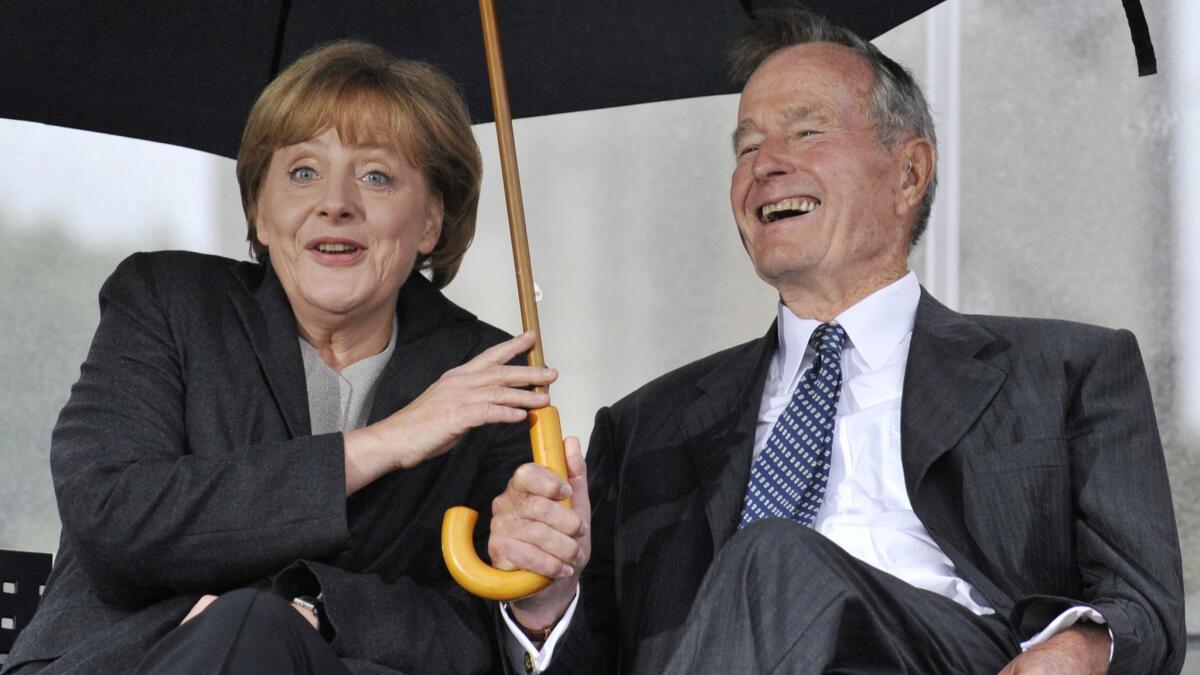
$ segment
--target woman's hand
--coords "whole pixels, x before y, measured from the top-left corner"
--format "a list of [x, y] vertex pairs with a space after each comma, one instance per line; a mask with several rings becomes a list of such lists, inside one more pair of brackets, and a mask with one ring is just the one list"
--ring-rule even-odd
[[445, 452], [471, 429], [490, 423], [516, 423], [527, 419], [527, 410], [549, 405], [549, 394], [528, 391], [522, 387], [551, 384], [558, 376], [554, 369], [504, 365], [520, 354], [528, 351], [535, 343], [534, 333], [527, 332], [490, 348], [466, 363], [448, 371], [409, 405], [375, 424], [345, 433], [345, 458], [347, 495], [352, 494], [381, 476], [394, 470], [414, 467]]
[[[197, 602], [179, 624], [182, 625], [203, 613], [219, 597], [215, 595], [203, 595]], [[317, 618], [313, 612], [294, 603], [290, 605], [315, 629], [319, 630], [319, 623]]]
[[[511, 603], [512, 616], [526, 628], [537, 630], [554, 626], [573, 601], [580, 574], [590, 558], [590, 501], [587, 486], [587, 470], [578, 439], [570, 436], [565, 443], [569, 482], [564, 482], [546, 468], [532, 462], [518, 468], [504, 492], [494, 499], [488, 550], [494, 565], [502, 570], [523, 569], [555, 579], [550, 585], [531, 596]], [[557, 500], [572, 496], [572, 507], [568, 508]]]

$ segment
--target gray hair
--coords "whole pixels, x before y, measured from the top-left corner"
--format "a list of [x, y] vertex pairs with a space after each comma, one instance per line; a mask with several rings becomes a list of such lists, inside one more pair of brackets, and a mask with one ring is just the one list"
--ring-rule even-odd
[[[732, 46], [730, 56], [732, 76], [743, 84], [765, 60], [776, 52], [794, 45], [821, 42], [831, 43], [847, 47], [863, 58], [873, 74], [868, 115], [875, 125], [877, 137], [885, 147], [893, 147], [907, 131], [928, 140], [937, 148], [936, 132], [925, 96], [909, 71], [884, 54], [875, 46], [849, 30], [831, 23], [822, 16], [797, 8], [773, 8], [756, 12], [754, 21]], [[910, 247], [915, 245], [927, 227], [937, 187], [937, 176], [935, 171], [926, 189], [913, 224], [910, 240]]]

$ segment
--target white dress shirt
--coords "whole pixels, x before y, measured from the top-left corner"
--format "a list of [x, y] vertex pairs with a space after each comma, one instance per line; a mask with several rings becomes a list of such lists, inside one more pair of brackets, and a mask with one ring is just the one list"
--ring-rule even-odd
[[[829, 476], [823, 503], [813, 528], [860, 560], [911, 585], [947, 597], [980, 616], [996, 613], [971, 584], [958, 575], [954, 564], [935, 543], [912, 508], [903, 473], [900, 432], [901, 400], [911, 337], [921, 291], [914, 272], [878, 290], [834, 318], [849, 336], [842, 357], [843, 381], [836, 415]], [[790, 400], [803, 374], [811, 367], [815, 353], [807, 344], [820, 320], [799, 318], [780, 302], [777, 323], [779, 347], [770, 364], [759, 409], [753, 456], [756, 460], [765, 447], [773, 427]], [[509, 640], [511, 658], [523, 660], [526, 652], [536, 674], [547, 668], [554, 647], [574, 613], [573, 603], [539, 653], [511, 621], [507, 611], [501, 612], [521, 647]], [[1067, 610], [1031, 639], [1020, 645], [1024, 651], [1085, 618], [1095, 623], [1105, 623], [1101, 615], [1093, 609], [1081, 606]]]

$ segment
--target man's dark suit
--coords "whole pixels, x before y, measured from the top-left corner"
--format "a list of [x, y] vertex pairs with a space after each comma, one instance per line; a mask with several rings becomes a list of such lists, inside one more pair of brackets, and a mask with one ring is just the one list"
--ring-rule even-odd
[[[1168, 482], [1146, 378], [1135, 340], [1130, 333], [1058, 321], [960, 315], [921, 294], [904, 381], [901, 421], [902, 464], [913, 508], [937, 544], [1001, 616], [1010, 616], [1024, 640], [1067, 607], [1082, 602], [1099, 609], [1116, 638], [1111, 673], [1178, 673], [1184, 654], [1181, 565]], [[614, 672], [654, 673], [660, 672], [678, 643], [692, 602], [715, 554], [735, 533], [750, 469], [756, 419], [767, 369], [778, 340], [774, 326], [765, 337], [702, 359], [657, 379], [598, 415], [588, 454], [593, 513], [593, 555], [582, 582], [582, 595], [575, 619], [554, 654], [552, 672]]]
[[[122, 264], [101, 290], [101, 322], [79, 379], [55, 429], [51, 458], [63, 527], [61, 547], [41, 608], [10, 654], [9, 668], [27, 661], [59, 659], [42, 673], [127, 673], [150, 645], [179, 623], [201, 594], [272, 584], [284, 595], [324, 590], [327, 622], [337, 631], [333, 646], [355, 673], [488, 672], [496, 665], [495, 636], [488, 638], [489, 608], [452, 584], [439, 553], [439, 529], [444, 509], [466, 503], [483, 512], [530, 450], [524, 425], [483, 427], [467, 435], [455, 449], [412, 470], [393, 472], [346, 499], [341, 433], [311, 436], [305, 380], [294, 315], [270, 267], [193, 254], [136, 254]], [[376, 421], [409, 403], [445, 372], [507, 337], [448, 301], [416, 273], [403, 286], [397, 309], [400, 328], [393, 354], [377, 384], [370, 419]]]

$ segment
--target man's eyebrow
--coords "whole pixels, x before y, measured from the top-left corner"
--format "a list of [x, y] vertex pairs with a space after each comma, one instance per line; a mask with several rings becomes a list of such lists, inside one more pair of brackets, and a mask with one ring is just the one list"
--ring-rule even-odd
[[757, 124], [750, 120], [742, 120], [737, 126], [732, 134], [732, 143], [734, 151], [736, 152], [742, 139], [750, 132], [759, 130]]
[[824, 109], [812, 106], [798, 106], [788, 108], [782, 111], [782, 116], [785, 121], [789, 123], [794, 123], [802, 121], [827, 122], [831, 120], [832, 116]]

